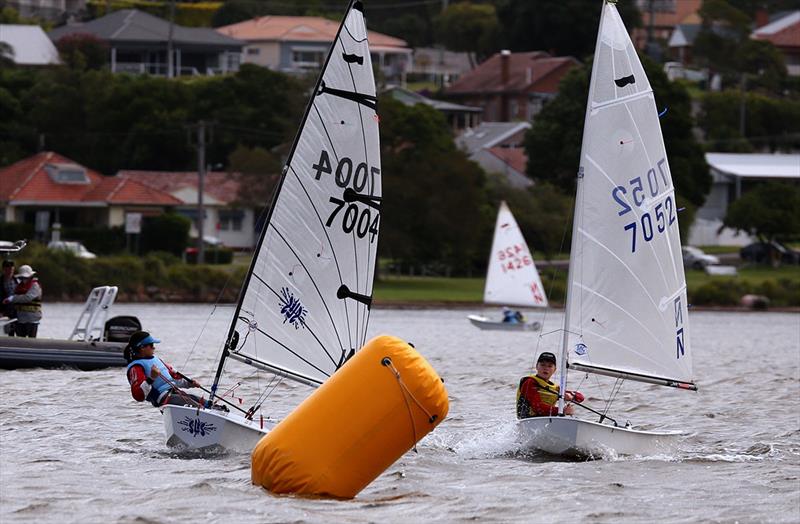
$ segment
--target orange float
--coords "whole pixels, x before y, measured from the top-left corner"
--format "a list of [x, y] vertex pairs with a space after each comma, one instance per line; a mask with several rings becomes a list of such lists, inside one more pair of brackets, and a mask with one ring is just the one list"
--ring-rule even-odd
[[278, 494], [295, 494], [352, 498], [439, 424], [448, 413], [448, 396], [442, 380], [428, 362], [410, 345], [398, 338], [384, 335], [372, 339], [329, 379], [262, 439], [252, 453], [252, 482]]

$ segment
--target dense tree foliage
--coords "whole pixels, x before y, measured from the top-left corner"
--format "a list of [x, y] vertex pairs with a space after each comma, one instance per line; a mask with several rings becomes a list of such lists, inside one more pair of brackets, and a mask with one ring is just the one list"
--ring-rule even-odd
[[[575, 68], [561, 82], [559, 93], [534, 120], [532, 128], [526, 138], [526, 150], [528, 154], [528, 174], [536, 180], [549, 181], [568, 193], [573, 193], [579, 161], [589, 81], [587, 68]], [[660, 121], [675, 186], [678, 194], [697, 206], [702, 205], [711, 183], [710, 177], [702, 150], [693, 137], [690, 101], [687, 91], [679, 84], [669, 82], [660, 66], [643, 57], [643, 65], [654, 92], [657, 106], [669, 110]]]
[[730, 205], [724, 220], [724, 226], [754, 234], [765, 240], [782, 239], [789, 239], [800, 232], [800, 188], [793, 184], [777, 182], [765, 182], [752, 189]]
[[62, 37], [56, 44], [60, 56], [63, 62], [72, 69], [79, 70], [91, 69], [98, 70], [102, 68], [107, 64], [109, 53], [109, 47], [107, 43], [90, 34], [73, 34]]
[[450, 50], [461, 52], [467, 52], [473, 65], [477, 62], [483, 61], [496, 47], [496, 41], [500, 30], [494, 6], [486, 4], [482, 5], [464, 2], [451, 5], [434, 21], [438, 38]]
[[[701, 109], [698, 124], [705, 134], [708, 150], [722, 152], [749, 152], [761, 150], [778, 151], [791, 151], [800, 148], [800, 100], [778, 99], [755, 93], [748, 92], [744, 97], [740, 91], [729, 90], [721, 92], [704, 94], [701, 99]], [[742, 137], [740, 127], [744, 119], [745, 133]]]
[[380, 254], [405, 265], [434, 265], [445, 271], [452, 270], [463, 274], [483, 265], [489, 248], [485, 241], [493, 220], [492, 212], [487, 205], [485, 190], [485, 176], [482, 170], [455, 147], [444, 118], [440, 113], [423, 104], [408, 107], [387, 97], [380, 104], [383, 190], [385, 197], [381, 217]]
[[0, 70], [0, 104], [4, 117], [0, 122], [0, 164], [5, 165], [36, 152], [43, 140], [45, 149], [54, 150], [103, 173], [112, 174], [121, 169], [161, 169], [176, 170], [197, 169], [192, 128], [199, 120], [207, 121], [212, 129], [207, 157], [208, 164], [227, 164], [229, 155], [240, 145], [270, 149], [293, 138], [305, 101], [305, 85], [296, 79], [252, 65], [244, 65], [236, 75], [172, 80], [146, 76], [115, 75], [105, 71], [86, 71], [64, 67], [38, 71], [7, 69]]

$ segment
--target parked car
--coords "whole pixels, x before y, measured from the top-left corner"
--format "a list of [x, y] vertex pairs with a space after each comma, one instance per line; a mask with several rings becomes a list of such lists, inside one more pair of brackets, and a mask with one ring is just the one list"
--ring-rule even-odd
[[800, 252], [782, 244], [776, 241], [769, 242], [758, 242], [747, 245], [740, 250], [740, 258], [745, 261], [760, 264], [778, 263], [791, 264], [800, 264]]
[[682, 250], [684, 267], [695, 269], [703, 269], [709, 265], [716, 265], [720, 263], [720, 261], [718, 257], [704, 253], [701, 249], [693, 246], [683, 246]]
[[91, 259], [97, 258], [97, 255], [89, 251], [82, 243], [74, 241], [51, 241], [48, 245], [48, 249], [61, 250], [71, 252], [78, 258]]

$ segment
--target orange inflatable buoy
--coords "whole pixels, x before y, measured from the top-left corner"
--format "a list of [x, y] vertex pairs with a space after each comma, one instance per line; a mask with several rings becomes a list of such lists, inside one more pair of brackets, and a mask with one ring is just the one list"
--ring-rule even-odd
[[384, 335], [372, 339], [329, 379], [262, 439], [252, 453], [252, 482], [278, 494], [291, 493], [295, 494], [352, 498], [441, 422], [448, 412], [448, 396], [442, 380], [426, 360], [411, 346], [398, 338]]

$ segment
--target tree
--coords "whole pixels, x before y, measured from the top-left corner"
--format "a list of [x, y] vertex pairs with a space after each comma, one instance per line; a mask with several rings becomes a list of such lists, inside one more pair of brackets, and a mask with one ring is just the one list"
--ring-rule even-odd
[[[497, 0], [495, 4], [500, 25], [504, 28], [501, 39], [501, 45], [513, 51], [545, 50], [555, 55], [568, 55], [580, 58], [591, 55], [595, 45], [601, 11], [599, 3], [588, 3], [584, 0]], [[636, 2], [618, 2], [617, 8], [629, 31], [641, 25], [641, 18], [636, 6]]]
[[[491, 227], [493, 217], [486, 203], [485, 176], [482, 170], [455, 147], [444, 117], [434, 109], [422, 104], [409, 107], [388, 97], [380, 103], [383, 190], [385, 197], [381, 214], [381, 236], [379, 250], [381, 255], [412, 266], [437, 265], [445, 272], [469, 273], [485, 263], [486, 247], [480, 241]], [[470, 218], [465, 221], [465, 211]]]
[[800, 188], [793, 184], [778, 182], [766, 182], [747, 192], [729, 206], [723, 222], [724, 226], [756, 235], [763, 240], [769, 240], [795, 238], [800, 234]]
[[[535, 180], [549, 181], [561, 189], [571, 194], [574, 190], [579, 161], [589, 81], [587, 68], [575, 68], [566, 75], [559, 87], [559, 93], [534, 119], [532, 128], [526, 136], [525, 145], [529, 160], [527, 170], [528, 174]], [[655, 94], [657, 107], [669, 109], [660, 122], [675, 186], [678, 193], [696, 206], [701, 206], [710, 187], [711, 180], [702, 149], [693, 137], [689, 94], [682, 85], [670, 82], [659, 65], [645, 57], [641, 57], [644, 68]]]
[[495, 42], [499, 29], [499, 25], [494, 6], [486, 4], [473, 4], [468, 1], [451, 5], [436, 19], [435, 23], [438, 37], [444, 44], [450, 50], [468, 53], [472, 65], [474, 66], [476, 57], [480, 61], [491, 53], [495, 46]]
[[241, 205], [258, 209], [263, 208], [271, 203], [271, 199], [276, 184], [280, 177], [282, 165], [281, 159], [275, 154], [260, 147], [250, 148], [240, 145], [231, 154], [228, 159], [228, 171], [241, 173], [240, 187], [237, 200]]
[[109, 51], [109, 47], [107, 43], [90, 34], [73, 34], [65, 36], [58, 41], [56, 45], [62, 60], [68, 67], [81, 70], [89, 69], [94, 70], [98, 70], [102, 68], [106, 65]]

